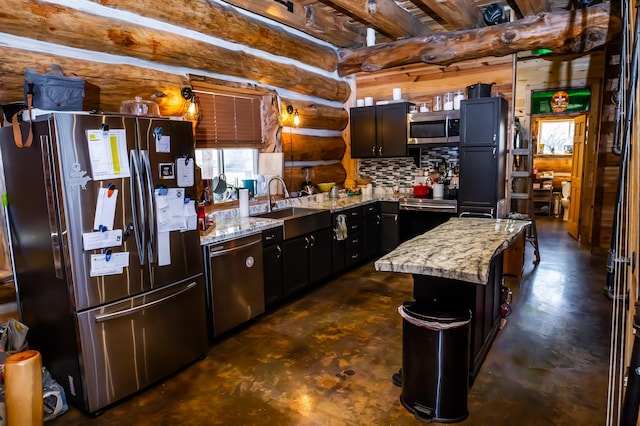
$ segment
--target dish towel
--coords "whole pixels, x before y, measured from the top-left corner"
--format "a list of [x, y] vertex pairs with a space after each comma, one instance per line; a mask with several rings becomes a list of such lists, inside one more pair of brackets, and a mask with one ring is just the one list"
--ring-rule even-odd
[[346, 215], [342, 214], [338, 214], [335, 219], [334, 231], [336, 238], [336, 240], [340, 241], [346, 239], [347, 237]]

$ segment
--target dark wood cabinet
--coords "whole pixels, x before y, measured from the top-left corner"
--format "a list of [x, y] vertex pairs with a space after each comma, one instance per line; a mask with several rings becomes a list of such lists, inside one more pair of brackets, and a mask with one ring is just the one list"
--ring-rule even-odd
[[373, 158], [402, 157], [407, 156], [407, 117], [409, 102], [400, 102], [374, 106], [350, 108], [350, 117], [351, 153], [352, 158]]
[[364, 228], [363, 232], [364, 246], [364, 258], [369, 259], [375, 256], [379, 253], [380, 239], [380, 224], [381, 222], [378, 203], [364, 205], [364, 222], [363, 220]]
[[500, 319], [500, 302], [503, 261], [503, 252], [492, 259], [488, 281], [486, 285], [474, 284], [445, 278], [420, 275], [414, 275], [414, 297], [416, 301], [432, 304], [443, 312], [447, 312], [448, 309], [467, 309], [471, 312], [470, 373], [470, 381], [472, 382], [479, 370], [492, 344], [499, 329]]
[[283, 242], [283, 276], [284, 292], [285, 296], [289, 296], [298, 292], [310, 286], [309, 261], [309, 246], [310, 242], [308, 236], [301, 236]]
[[397, 247], [400, 243], [399, 205], [399, 202], [383, 201], [379, 201], [378, 203], [380, 214], [379, 250], [382, 253], [388, 253]]
[[321, 230], [309, 235], [310, 242], [309, 251], [310, 277], [310, 283], [314, 285], [321, 282], [330, 276], [332, 271], [331, 266], [332, 259], [331, 255], [332, 235], [332, 230], [329, 228]]
[[458, 210], [461, 215], [474, 215], [499, 217], [501, 208], [504, 204], [506, 172], [507, 107], [507, 102], [501, 97], [489, 97], [461, 101], [461, 136], [459, 148], [460, 182], [460, 188], [458, 192]]
[[285, 297], [291, 295], [295, 294], [310, 286], [319, 282], [328, 277], [331, 273], [331, 228], [326, 228], [313, 233], [287, 240], [282, 243], [283, 249], [283, 273], [284, 293]]
[[270, 309], [276, 306], [283, 301], [284, 295], [282, 253], [282, 227], [268, 229], [262, 232], [263, 248], [263, 262], [264, 280], [265, 308]]

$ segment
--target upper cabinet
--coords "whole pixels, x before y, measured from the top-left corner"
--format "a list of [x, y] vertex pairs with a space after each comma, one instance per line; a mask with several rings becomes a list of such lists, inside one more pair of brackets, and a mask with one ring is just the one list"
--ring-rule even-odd
[[465, 100], [461, 102], [461, 133], [459, 153], [460, 176], [458, 198], [458, 210], [462, 216], [474, 216], [503, 217], [505, 205], [506, 153], [507, 125], [507, 102], [501, 97], [482, 98]]
[[462, 124], [460, 143], [461, 146], [494, 146], [498, 142], [502, 132], [505, 130], [506, 123], [501, 113], [501, 109], [506, 107], [506, 103], [502, 97], [487, 97], [463, 101], [461, 112], [461, 118]]
[[350, 108], [350, 114], [351, 154], [352, 158], [374, 158], [403, 157], [407, 156], [407, 116], [409, 103], [404, 102], [364, 107]]

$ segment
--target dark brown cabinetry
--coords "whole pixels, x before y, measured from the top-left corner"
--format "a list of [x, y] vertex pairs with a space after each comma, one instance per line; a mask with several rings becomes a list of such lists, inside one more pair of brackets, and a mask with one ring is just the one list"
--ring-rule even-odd
[[364, 205], [364, 228], [363, 232], [364, 246], [364, 258], [369, 259], [375, 256], [379, 253], [380, 239], [380, 227], [381, 221], [378, 203]]
[[282, 256], [282, 227], [278, 227], [262, 231], [263, 257], [265, 306], [267, 310], [278, 305], [284, 299], [283, 273]]
[[470, 372], [470, 381], [474, 379], [491, 346], [499, 328], [500, 318], [500, 302], [503, 262], [503, 254], [501, 253], [492, 260], [488, 283], [484, 285], [476, 284], [438, 277], [432, 277], [420, 275], [414, 275], [414, 300], [432, 304], [446, 311], [448, 307], [468, 309], [471, 313]]
[[288, 240], [286, 240], [282, 243], [283, 255], [283, 275], [284, 293], [285, 297], [296, 293], [319, 282], [328, 277], [331, 273], [331, 231], [329, 227], [312, 233]]
[[461, 215], [474, 215], [498, 217], [505, 198], [507, 121], [507, 103], [502, 97], [489, 97], [461, 101], [461, 120], [462, 124], [459, 150], [460, 178], [460, 188], [458, 194], [458, 210]]
[[407, 156], [407, 116], [409, 103], [404, 102], [373, 106], [350, 108], [350, 117], [351, 153], [352, 158], [369, 158], [402, 157]]

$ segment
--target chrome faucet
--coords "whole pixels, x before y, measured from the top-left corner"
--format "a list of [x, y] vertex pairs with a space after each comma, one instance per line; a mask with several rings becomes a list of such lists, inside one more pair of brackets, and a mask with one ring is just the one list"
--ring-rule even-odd
[[271, 183], [273, 180], [277, 180], [281, 182], [283, 186], [284, 190], [284, 194], [285, 198], [289, 198], [289, 194], [284, 179], [278, 176], [273, 176], [268, 180], [266, 189], [267, 193], [267, 212], [271, 212], [272, 210], [272, 206], [270, 188]]

